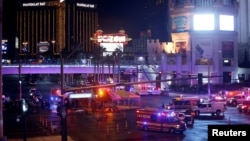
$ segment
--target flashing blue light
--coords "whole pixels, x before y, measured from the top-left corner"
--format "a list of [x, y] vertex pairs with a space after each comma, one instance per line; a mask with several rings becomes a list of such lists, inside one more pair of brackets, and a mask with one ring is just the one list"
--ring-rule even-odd
[[146, 122], [142, 123], [145, 125], [148, 123]]
[[52, 97], [49, 98], [53, 101], [55, 99]]
[[161, 113], [158, 113], [158, 116], [161, 116]]

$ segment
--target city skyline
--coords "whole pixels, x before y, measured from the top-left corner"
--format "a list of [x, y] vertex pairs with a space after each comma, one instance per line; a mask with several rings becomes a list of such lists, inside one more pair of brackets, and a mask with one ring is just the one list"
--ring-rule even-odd
[[[140, 38], [140, 32], [143, 32], [150, 28], [152, 32], [152, 38], [157, 39], [164, 40], [168, 40], [166, 37], [167, 32], [166, 27], [167, 27], [166, 20], [165, 12], [162, 14], [160, 14], [162, 11], [156, 8], [155, 8], [157, 0], [139, 0], [135, 1], [129, 0], [118, 1], [114, 0], [109, 0], [105, 1], [99, 0], [97, 1], [98, 19], [98, 26], [103, 30], [105, 34], [116, 33], [121, 29], [125, 30], [129, 37], [134, 38], [132, 39]], [[13, 55], [15, 51], [15, 39], [14, 37], [18, 36], [18, 32], [16, 24], [17, 16], [16, 12], [18, 8], [18, 3], [21, 1], [15, 0], [11, 1], [4, 1], [3, 14], [3, 39], [7, 39], [9, 47], [8, 51], [11, 57], [10, 58], [14, 57]], [[34, 2], [38, 0], [30, 0], [27, 2]], [[86, 2], [94, 2], [92, 1], [86, 0]]]

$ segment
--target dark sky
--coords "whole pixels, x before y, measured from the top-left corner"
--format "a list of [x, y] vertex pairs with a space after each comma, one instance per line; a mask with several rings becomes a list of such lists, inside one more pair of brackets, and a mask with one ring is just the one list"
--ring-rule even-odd
[[103, 33], [116, 33], [122, 28], [125, 30], [128, 35], [128, 36], [132, 37], [139, 36], [140, 31], [144, 30], [145, 25], [144, 25], [143, 21], [144, 15], [144, 5], [146, 0], [99, 0], [98, 8], [99, 12], [99, 24], [100, 28], [105, 32]]

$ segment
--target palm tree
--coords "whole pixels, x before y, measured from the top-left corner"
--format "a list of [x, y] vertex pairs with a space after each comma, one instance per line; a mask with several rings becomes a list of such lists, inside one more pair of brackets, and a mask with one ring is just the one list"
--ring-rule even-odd
[[103, 54], [103, 52], [107, 51], [106, 50], [106, 49], [100, 46], [98, 47], [97, 47], [93, 53], [93, 57], [94, 69], [94, 73], [97, 73], [97, 78], [94, 79], [98, 81], [100, 80], [100, 64], [102, 64], [102, 70], [101, 68], [102, 72], [102, 75], [104, 70], [103, 57], [104, 59]]
[[118, 48], [120, 47], [116, 48], [114, 52], [113, 51], [114, 60], [116, 63], [118, 67], [118, 82], [120, 82], [120, 60], [122, 56], [122, 52], [120, 48]]
[[105, 58], [106, 63], [107, 61], [108, 69], [108, 77], [110, 77], [111, 71], [111, 64], [113, 64], [114, 60], [113, 61], [113, 56], [108, 54]]

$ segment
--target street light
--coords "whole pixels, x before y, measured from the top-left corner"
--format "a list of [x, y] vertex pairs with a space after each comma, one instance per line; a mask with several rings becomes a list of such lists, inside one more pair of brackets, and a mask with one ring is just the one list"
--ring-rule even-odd
[[52, 45], [53, 53], [54, 55], [56, 53], [55, 44], [56, 41], [54, 40], [51, 41]]
[[210, 62], [209, 58], [207, 58], [208, 72], [208, 95], [210, 96], [211, 95], [210, 86]]
[[[66, 107], [64, 102], [64, 98], [62, 96], [62, 102], [60, 108], [60, 113], [62, 126], [62, 130], [61, 134], [62, 138], [61, 137], [62, 141], [67, 141], [67, 112]], [[60, 56], [61, 62], [60, 67], [61, 71], [60, 69], [61, 77], [61, 94], [64, 94], [64, 60], [62, 54]]]
[[3, 81], [2, 74], [2, 14], [3, 16], [2, 12], [3, 6], [2, 6], [3, 4], [3, 0], [0, 0], [0, 18], [1, 16], [0, 25], [0, 62], [1, 60], [0, 65], [0, 140], [5, 141], [3, 140], [7, 140], [5, 136], [4, 138], [3, 131], [3, 109], [2, 98], [3, 86], [2, 79]]

